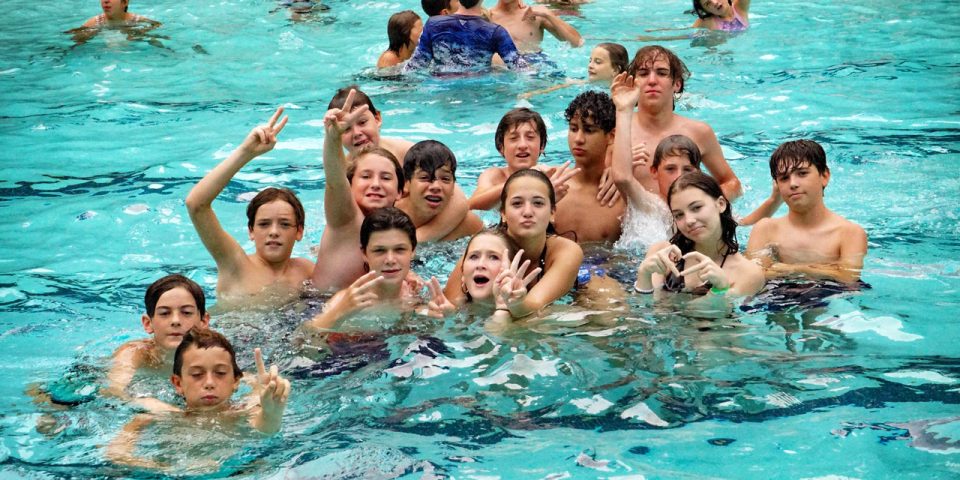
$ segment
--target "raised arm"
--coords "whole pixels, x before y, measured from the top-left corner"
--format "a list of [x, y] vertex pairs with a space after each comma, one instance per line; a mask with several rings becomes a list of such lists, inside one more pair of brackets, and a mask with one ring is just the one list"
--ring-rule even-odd
[[764, 218], [768, 218], [773, 216], [782, 204], [783, 200], [780, 194], [775, 180], [774, 180], [771, 194], [764, 202], [748, 215], [743, 217], [739, 222], [739, 226], [747, 226], [752, 225]]
[[712, 128], [705, 124], [700, 124], [700, 128], [696, 128], [698, 138], [694, 139], [701, 148], [702, 156], [702, 163], [714, 179], [719, 183], [726, 198], [731, 202], [742, 194], [741, 183], [723, 156], [722, 149]]
[[[633, 112], [641, 93], [641, 86], [635, 82], [633, 77], [624, 72], [616, 76], [611, 87], [611, 96], [616, 108], [616, 121], [612, 165], [612, 174], [614, 182], [621, 193], [635, 209], [645, 212], [654, 212], [656, 205], [660, 200], [657, 196], [647, 191], [635, 176], [633, 172], [632, 123]], [[645, 148], [640, 155], [648, 155]]]
[[470, 209], [475, 210], [488, 210], [496, 208], [499, 203], [501, 194], [505, 179], [500, 167], [492, 167], [485, 170], [478, 179], [476, 188], [473, 194], [468, 201]]
[[524, 19], [531, 17], [535, 17], [541, 20], [541, 25], [557, 39], [568, 43], [573, 47], [580, 47], [584, 44], [584, 40], [577, 30], [558, 16], [550, 9], [542, 6], [532, 7], [528, 6], [527, 10], [524, 14]]
[[277, 142], [277, 136], [287, 123], [288, 116], [277, 122], [284, 110], [281, 106], [276, 111], [267, 124], [254, 128], [246, 137], [240, 146], [210, 172], [191, 190], [186, 199], [186, 204], [190, 218], [204, 245], [213, 257], [221, 274], [225, 273], [232, 274], [239, 271], [241, 262], [246, 259], [246, 255], [239, 243], [223, 229], [212, 207], [212, 202], [222, 191], [238, 171], [251, 160], [273, 149]]
[[324, 209], [327, 228], [340, 228], [355, 222], [361, 212], [352, 195], [346, 172], [346, 163], [343, 152], [342, 134], [352, 127], [369, 108], [366, 104], [353, 109], [355, 90], [351, 90], [346, 99], [342, 109], [329, 109], [324, 116], [325, 135], [324, 139], [323, 164], [326, 180], [326, 187], [324, 193]]

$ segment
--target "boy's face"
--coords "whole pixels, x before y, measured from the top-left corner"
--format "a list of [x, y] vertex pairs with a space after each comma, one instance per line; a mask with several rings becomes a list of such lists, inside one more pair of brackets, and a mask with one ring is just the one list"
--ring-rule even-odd
[[192, 346], [183, 352], [181, 376], [173, 375], [171, 380], [178, 394], [183, 395], [188, 409], [208, 410], [217, 409], [227, 406], [232, 395], [239, 385], [240, 378], [234, 375], [230, 353], [221, 347], [212, 347], [203, 349]]
[[341, 139], [342, 143], [348, 151], [352, 153], [367, 144], [379, 145], [380, 139], [380, 129], [382, 121], [380, 115], [374, 115], [367, 110], [352, 127], [343, 133]]
[[159, 298], [152, 318], [144, 314], [142, 318], [142, 323], [146, 332], [153, 335], [155, 345], [168, 351], [176, 350], [180, 343], [185, 333], [195, 326], [207, 327], [209, 320], [209, 315], [205, 313], [201, 316], [193, 295], [183, 287], [176, 287], [163, 293]]
[[367, 244], [366, 250], [362, 252], [363, 259], [368, 265], [370, 270], [377, 272], [384, 277], [383, 284], [397, 286], [401, 285], [410, 269], [410, 265], [414, 255], [414, 248], [406, 232], [398, 229], [373, 232]]
[[453, 192], [455, 184], [455, 178], [449, 164], [436, 169], [432, 175], [417, 167], [407, 185], [410, 200], [416, 210], [420, 213], [431, 218], [439, 213], [447, 204]]
[[541, 145], [541, 138], [539, 132], [535, 123], [533, 121], [515, 124], [504, 136], [502, 149], [501, 153], [504, 157], [510, 170], [515, 171], [535, 166], [540, 156], [543, 152]]
[[303, 227], [297, 225], [294, 207], [284, 200], [275, 200], [259, 207], [255, 213], [254, 226], [248, 232], [250, 240], [254, 241], [256, 250], [259, 255], [270, 263], [282, 263], [290, 258], [295, 242], [301, 240], [303, 235]]
[[775, 179], [781, 196], [791, 211], [803, 211], [823, 203], [823, 191], [829, 181], [830, 175], [828, 170], [821, 174], [810, 162], [803, 162]]
[[650, 167], [652, 175], [657, 181], [662, 196], [665, 198], [667, 192], [674, 181], [681, 176], [698, 170], [691, 163], [686, 155], [664, 155], [662, 158], [658, 168]]
[[578, 164], [591, 163], [604, 160], [607, 147], [613, 140], [613, 133], [604, 132], [601, 127], [595, 124], [592, 118], [585, 118], [581, 115], [577, 115], [571, 118], [568, 127], [568, 145], [571, 153]]
[[641, 96], [639, 102], [641, 106], [657, 107], [672, 106], [674, 93], [680, 89], [680, 80], [673, 78], [669, 62], [665, 56], [661, 55], [637, 69], [635, 76], [636, 81], [641, 89]]
[[393, 206], [399, 195], [395, 165], [392, 161], [382, 156], [373, 153], [362, 156], [358, 161], [351, 183], [351, 191], [355, 201], [362, 211], [366, 213], [378, 208]]

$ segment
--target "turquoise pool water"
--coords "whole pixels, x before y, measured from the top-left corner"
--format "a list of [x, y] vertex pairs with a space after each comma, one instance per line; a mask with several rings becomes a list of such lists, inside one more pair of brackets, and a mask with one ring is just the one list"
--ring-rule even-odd
[[[265, 441], [244, 441], [212, 430], [186, 446], [176, 473], [255, 478], [599, 478], [956, 478], [960, 471], [960, 302], [959, 55], [960, 14], [951, 2], [844, 2], [754, 2], [750, 32], [734, 37], [669, 42], [694, 72], [678, 110], [712, 125], [746, 191], [734, 210], [747, 213], [769, 193], [768, 156], [785, 139], [812, 137], [825, 145], [833, 173], [827, 205], [865, 226], [871, 241], [863, 277], [873, 287], [817, 310], [756, 311], [708, 324], [632, 298], [629, 313], [594, 316], [576, 304], [528, 330], [491, 335], [478, 319], [415, 320], [420, 336], [399, 328], [381, 347], [343, 359], [351, 368], [341, 374], [297, 378], [282, 434]], [[322, 230], [321, 117], [334, 89], [356, 81], [385, 114], [383, 134], [415, 140], [433, 137], [450, 145], [461, 162], [459, 178], [469, 193], [481, 169], [500, 160], [492, 141], [496, 123], [521, 92], [553, 84], [556, 79], [497, 75], [480, 79], [404, 81], [374, 78], [368, 70], [384, 47], [387, 16], [420, 2], [329, 1], [330, 10], [296, 22], [272, 1], [133, 2], [131, 10], [161, 21], [162, 48], [109, 33], [76, 48], [62, 32], [100, 11], [96, 1], [41, 3], [12, 0], [0, 22], [0, 203], [0, 349], [4, 352], [0, 375], [0, 477], [46, 478], [147, 475], [109, 465], [102, 449], [133, 412], [99, 400], [54, 415], [64, 430], [47, 437], [33, 428], [43, 411], [23, 393], [29, 384], [54, 382], [82, 366], [99, 367], [121, 342], [144, 336], [138, 322], [144, 288], [167, 272], [183, 271], [213, 292], [216, 271], [189, 223], [182, 200], [192, 185], [281, 103], [292, 117], [276, 150], [244, 169], [214, 206], [228, 231], [243, 239], [245, 194], [276, 183], [296, 189], [307, 207], [307, 235], [294, 254], [308, 257]], [[650, 28], [686, 25], [687, 1], [614, 2], [597, 0], [567, 19], [592, 43], [619, 39], [632, 51], [642, 44], [627, 40]], [[213, 321], [239, 343], [242, 356], [260, 343], [291, 371], [304, 363], [287, 339], [306, 307], [295, 305], [278, 312], [228, 314]], [[549, 122], [548, 163], [567, 159], [562, 110], [579, 90], [572, 88], [530, 100]], [[544, 49], [572, 77], [584, 77], [587, 49], [571, 50], [548, 38]], [[419, 273], [444, 275], [460, 245], [425, 248]], [[163, 382], [144, 380], [135, 388], [166, 395]], [[225, 461], [221, 470], [203, 471], [201, 457]], [[175, 448], [161, 439], [144, 451]], [[633, 252], [616, 252], [623, 262], [635, 262]]]

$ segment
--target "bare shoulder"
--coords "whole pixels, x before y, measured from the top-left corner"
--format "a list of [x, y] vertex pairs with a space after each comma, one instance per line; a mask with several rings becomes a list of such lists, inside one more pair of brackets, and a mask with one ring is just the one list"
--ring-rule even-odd
[[146, 357], [147, 353], [152, 349], [153, 345], [152, 340], [146, 339], [129, 341], [123, 344], [115, 350], [112, 356], [115, 362], [123, 362], [135, 365], [141, 364]]
[[490, 167], [483, 171], [479, 177], [477, 182], [483, 181], [487, 181], [493, 183], [497, 183], [504, 182], [507, 178], [504, 167], [495, 167]]
[[575, 242], [562, 236], [553, 236], [547, 238], [547, 248], [548, 250], [547, 257], [548, 262], [560, 258], [575, 258], [579, 261], [583, 258], [582, 248]]
[[414, 143], [403, 139], [390, 137], [381, 137], [379, 145], [394, 154], [394, 155], [402, 165], [405, 154]]
[[389, 67], [394, 66], [400, 63], [400, 60], [396, 53], [390, 50], [387, 50], [380, 56], [377, 62], [377, 68], [385, 68]]
[[83, 28], [88, 28], [97, 26], [99, 15], [91, 17], [80, 27]]

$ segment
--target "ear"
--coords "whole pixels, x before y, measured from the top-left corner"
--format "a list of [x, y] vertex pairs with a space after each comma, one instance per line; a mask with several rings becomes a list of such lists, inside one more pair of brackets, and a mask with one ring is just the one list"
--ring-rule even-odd
[[296, 241], [298, 241], [302, 240], [304, 232], [304, 227], [299, 225], [296, 237]]
[[822, 188], [825, 189], [829, 182], [830, 178], [830, 170], [826, 169], [824, 173], [821, 176], [821, 178]]
[[249, 240], [254, 241], [254, 238], [253, 229], [248, 228], [248, 236]]
[[232, 391], [235, 392], [236, 392], [241, 382], [242, 378], [243, 377], [234, 377], [234, 381]]
[[613, 144], [615, 139], [616, 127], [606, 134], [607, 138], [607, 144], [608, 146]]
[[153, 334], [154, 330], [152, 326], [152, 319], [147, 315], [143, 313], [141, 320], [144, 330], [149, 334]]
[[649, 168], [651, 175], [654, 179], [658, 179], [659, 177], [659, 172], [657, 168], [651, 165]]
[[725, 212], [728, 207], [728, 203], [724, 197], [719, 197], [717, 200], [717, 206], [720, 212]]
[[170, 377], [170, 380], [174, 387], [176, 391], [179, 395], [184, 396], [183, 390], [181, 382], [181, 377], [175, 374]]
[[378, 113], [374, 115], [375, 120], [377, 124], [378, 130], [382, 124], [382, 117], [380, 112], [378, 112]]
[[210, 327], [209, 326], [210, 320], [210, 316], [209, 312], [205, 312], [203, 316], [201, 317], [200, 324], [199, 326], [205, 329]]

